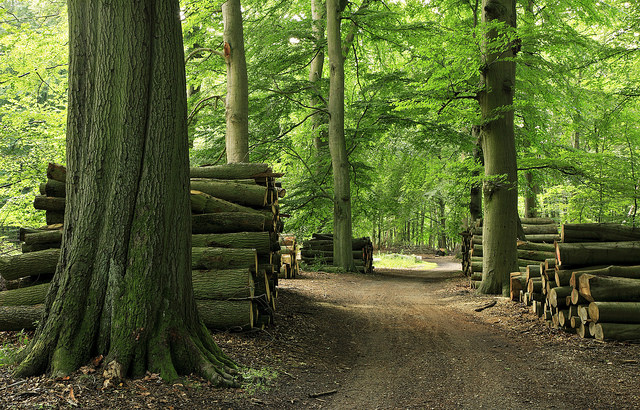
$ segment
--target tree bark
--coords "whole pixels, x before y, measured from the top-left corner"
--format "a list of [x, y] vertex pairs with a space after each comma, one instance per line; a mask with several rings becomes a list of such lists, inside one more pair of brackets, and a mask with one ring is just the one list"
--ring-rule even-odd
[[348, 157], [344, 132], [344, 59], [342, 54], [340, 29], [342, 8], [339, 0], [326, 0], [327, 14], [327, 32], [328, 54], [330, 62], [329, 123], [329, 147], [332, 161], [334, 197], [333, 221], [334, 225], [334, 265], [341, 267], [347, 271], [354, 271], [354, 266], [351, 250], [352, 233], [350, 179]]
[[260, 178], [272, 174], [271, 168], [268, 164], [260, 163], [232, 163], [228, 164], [199, 167], [190, 167], [190, 178], [204, 178], [225, 179], [232, 180], [237, 179]]
[[558, 266], [562, 269], [573, 266], [615, 265], [616, 264], [627, 265], [640, 264], [640, 240], [633, 242], [612, 242], [590, 243], [556, 243], [556, 257], [558, 262]]
[[27, 244], [38, 244], [43, 243], [62, 242], [62, 229], [56, 229], [54, 230], [48, 230], [25, 234], [23, 240]]
[[640, 341], [640, 324], [614, 323], [597, 323], [594, 327], [593, 336], [600, 341], [608, 340], [627, 341]]
[[[472, 180], [470, 191], [470, 197], [469, 210], [472, 223], [482, 217], [482, 196], [481, 183]], [[481, 133], [480, 126], [476, 125], [472, 125], [472, 138], [475, 142], [475, 145], [473, 149], [473, 154], [474, 162], [479, 165], [483, 165], [484, 163], [483, 155], [481, 145]], [[472, 178], [479, 178], [480, 174], [480, 171], [474, 170], [472, 173]]]
[[66, 182], [66, 176], [67, 172], [66, 168], [62, 165], [53, 163], [49, 163], [47, 169], [47, 178], [53, 180], [61, 182]]
[[570, 281], [571, 286], [577, 287], [579, 278], [583, 274], [589, 274], [597, 276], [604, 276], [619, 277], [635, 279], [640, 279], [640, 266], [595, 266], [593, 267], [584, 267], [574, 270], [570, 270], [571, 274]]
[[50, 179], [45, 183], [40, 184], [40, 191], [41, 195], [44, 195], [54, 197], [65, 197], [66, 195], [65, 183]]
[[270, 190], [266, 187], [257, 185], [250, 185], [238, 183], [230, 181], [226, 181], [207, 179], [192, 179], [190, 185], [192, 190], [200, 191], [217, 198], [241, 205], [256, 207], [262, 207], [273, 204], [276, 199], [270, 194]]
[[248, 82], [244, 46], [241, 5], [239, 0], [226, 0], [222, 6], [222, 11], [224, 23], [224, 51], [227, 69], [226, 121], [226, 139], [227, 163], [249, 162], [248, 143]]
[[581, 295], [590, 302], [599, 301], [640, 301], [640, 279], [635, 279], [601, 276], [597, 276], [589, 274], [582, 274], [579, 279], [578, 289]]
[[534, 183], [533, 174], [530, 170], [525, 173], [525, 179], [527, 184], [525, 194], [525, 216], [528, 218], [536, 218], [537, 214], [537, 203], [536, 199], [537, 187]]
[[532, 217], [534, 218], [526, 217], [522, 217], [524, 218], [520, 218], [520, 220], [522, 225], [543, 225], [556, 224], [555, 220], [551, 218], [544, 218]]
[[40, 196], [36, 196], [33, 204], [34, 208], [40, 210], [44, 210], [58, 212], [64, 212], [65, 206], [65, 198], [58, 197]]
[[589, 303], [589, 316], [592, 321], [597, 322], [628, 323], [640, 323], [640, 302], [606, 302], [597, 301]]
[[0, 273], [5, 280], [13, 280], [28, 276], [35, 276], [43, 274], [52, 274], [56, 271], [56, 267], [60, 253], [60, 249], [49, 249], [10, 256], [0, 257]]
[[256, 271], [258, 264], [257, 252], [253, 249], [239, 249], [217, 248], [204, 247], [204, 248], [195, 247], [191, 249], [192, 261], [191, 268], [195, 270], [198, 269], [213, 270], [243, 268], [248, 268]]
[[[322, 0], [311, 0], [312, 34], [314, 43], [315, 53], [309, 68], [309, 81], [312, 86], [312, 93], [310, 101], [310, 106], [316, 108], [324, 108], [322, 93], [321, 81], [323, 72], [325, 54], [324, 53], [325, 42], [324, 27], [324, 7]], [[322, 126], [326, 121], [326, 114], [317, 111], [311, 118], [311, 128], [313, 136], [314, 147], [319, 154], [326, 149], [328, 142], [326, 128]]]
[[236, 233], [206, 234], [192, 235], [192, 246], [197, 247], [237, 248], [242, 249], [255, 249], [258, 254], [269, 254], [272, 250], [272, 243], [270, 234], [267, 232], [240, 232]]
[[534, 235], [549, 234], [558, 235], [558, 226], [555, 224], [539, 224], [537, 225], [523, 225], [523, 230], [526, 235]]
[[235, 385], [231, 372], [236, 366], [218, 348], [200, 319], [193, 295], [191, 280], [188, 140], [187, 136], [184, 56], [177, 0], [163, 0], [111, 3], [70, 0], [68, 4], [69, 24], [69, 96], [67, 134], [66, 214], [60, 260], [45, 301], [45, 312], [31, 343], [21, 352], [15, 374], [22, 377], [49, 371], [53, 377], [69, 374], [97, 355], [104, 355], [106, 363], [124, 376], [142, 376], [148, 371], [160, 374], [164, 381], [173, 381], [181, 374], [197, 373], [219, 385]]
[[247, 300], [234, 301], [218, 300], [203, 300], [197, 299], [196, 302], [200, 316], [207, 327], [212, 329], [227, 330], [233, 329], [242, 330], [246, 330], [250, 329], [254, 326], [255, 314], [255, 308], [252, 302]]
[[253, 208], [247, 207], [221, 199], [197, 190], [190, 190], [191, 208], [192, 212], [197, 213], [208, 213], [231, 212], [239, 212], [250, 213], [257, 212]]
[[0, 306], [0, 331], [9, 331], [32, 330], [36, 328], [36, 323], [40, 320], [44, 310], [44, 305], [35, 305], [31, 306]]
[[230, 233], [239, 232], [259, 232], [264, 231], [265, 220], [263, 215], [256, 213], [228, 212], [218, 212], [220, 213], [198, 214], [192, 215], [192, 234], [199, 234]]
[[597, 224], [587, 223], [589, 224], [563, 224], [561, 230], [561, 241], [565, 243], [578, 242], [606, 242], [635, 241], [640, 240], [640, 228], [616, 224], [603, 223]]
[[251, 269], [224, 269], [220, 270], [198, 270], [192, 271], [192, 280], [194, 292], [195, 299], [215, 299], [219, 300], [238, 299], [251, 299], [254, 295], [254, 284]]
[[50, 285], [49, 283], [45, 283], [36, 285], [12, 290], [8, 290], [0, 292], [0, 306], [23, 306], [41, 304], [43, 303]]
[[[485, 165], [485, 180], [483, 187], [484, 218], [483, 223], [483, 280], [479, 289], [480, 293], [502, 293], [504, 297], [509, 297], [509, 273], [517, 269], [517, 258], [516, 247], [518, 215], [517, 210], [517, 173], [513, 115], [513, 99], [515, 83], [515, 68], [514, 55], [510, 44], [500, 45], [499, 50], [489, 49], [487, 45], [501, 40], [502, 34], [496, 28], [487, 32], [485, 37], [484, 64], [481, 74], [484, 90], [480, 93], [479, 98], [483, 121], [481, 134]], [[504, 22], [508, 28], [516, 28], [516, 13], [515, 0], [482, 0], [482, 23], [497, 22]]]

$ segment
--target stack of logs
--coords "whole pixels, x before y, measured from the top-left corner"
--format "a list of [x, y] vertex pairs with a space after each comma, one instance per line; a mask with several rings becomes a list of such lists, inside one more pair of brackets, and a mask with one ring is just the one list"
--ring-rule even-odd
[[[302, 261], [309, 265], [329, 265], [333, 264], [333, 234], [319, 233], [314, 233], [311, 239], [303, 242], [301, 253]], [[354, 262], [357, 269], [362, 273], [372, 273], [374, 268], [373, 263], [373, 243], [369, 237], [363, 237], [352, 239], [352, 247]]]
[[[553, 257], [554, 248], [553, 243], [561, 237], [558, 234], [558, 225], [553, 219], [547, 218], [521, 218], [521, 223], [526, 239], [525, 241], [517, 241], [518, 263], [518, 267], [525, 268], [529, 265], [538, 264], [545, 261], [545, 259]], [[473, 227], [463, 234], [468, 236], [466, 253], [463, 252], [463, 256], [462, 265], [464, 274], [471, 278], [471, 283], [472, 287], [477, 287], [482, 278], [482, 259], [483, 255], [482, 240], [482, 221], [478, 220]]]
[[[273, 173], [267, 164], [229, 164], [225, 165], [191, 168], [192, 252], [192, 278], [195, 298], [202, 319], [208, 327], [219, 329], [247, 329], [256, 326], [266, 326], [272, 322], [275, 307], [277, 281], [280, 268], [278, 235], [282, 228], [279, 213], [278, 198], [284, 196], [284, 191], [274, 179], [282, 175]], [[10, 330], [33, 327], [33, 321], [38, 319], [41, 305], [56, 267], [62, 235], [62, 224], [64, 216], [66, 168], [50, 163], [47, 173], [48, 181], [40, 186], [41, 196], [35, 197], [34, 208], [46, 210], [47, 227], [39, 229], [21, 229], [20, 234], [23, 254], [0, 258], [0, 272], [6, 281], [8, 290], [0, 293], [0, 330]]]
[[298, 244], [294, 235], [282, 235], [280, 242], [280, 252], [281, 262], [280, 277], [288, 279], [298, 277], [300, 270], [298, 260], [298, 252], [299, 254]]
[[525, 273], [515, 272], [511, 274], [512, 298], [521, 300], [532, 307], [533, 312], [544, 319], [549, 326], [577, 333], [582, 337], [594, 337], [599, 340], [640, 341], [640, 229], [614, 224], [566, 224], [562, 226], [561, 241], [556, 243], [553, 257], [538, 265], [528, 265]]

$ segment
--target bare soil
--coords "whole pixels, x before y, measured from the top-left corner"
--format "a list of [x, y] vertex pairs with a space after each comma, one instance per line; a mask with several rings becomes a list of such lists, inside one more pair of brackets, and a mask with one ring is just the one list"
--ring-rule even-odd
[[[255, 370], [247, 377], [243, 389], [219, 389], [196, 377], [187, 377], [180, 383], [169, 385], [153, 375], [104, 389], [101, 368], [89, 366], [65, 379], [52, 380], [43, 376], [20, 380], [11, 379], [10, 366], [0, 366], [0, 408], [69, 407], [98, 408], [409, 408], [562, 408], [619, 409], [640, 407], [640, 345], [617, 343], [601, 343], [548, 328], [522, 305], [500, 298], [475, 295], [460, 273], [460, 265], [449, 258], [434, 258], [439, 266], [433, 270], [376, 270], [375, 275], [308, 273], [295, 280], [281, 280], [275, 326], [269, 330], [244, 333], [215, 333], [214, 337], [224, 350], [241, 364]], [[0, 343], [15, 344], [19, 334], [0, 332]], [[497, 304], [480, 312], [474, 310], [494, 300]]]

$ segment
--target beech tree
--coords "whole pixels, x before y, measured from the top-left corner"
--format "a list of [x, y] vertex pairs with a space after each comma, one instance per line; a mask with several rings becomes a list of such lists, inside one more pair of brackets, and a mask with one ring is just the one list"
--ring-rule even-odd
[[354, 270], [352, 247], [352, 225], [349, 165], [344, 132], [344, 58], [342, 53], [340, 28], [341, 22], [341, 13], [344, 8], [344, 3], [339, 0], [327, 0], [327, 32], [328, 54], [330, 65], [329, 116], [329, 149], [331, 154], [333, 174], [334, 202], [334, 265], [341, 267], [348, 271]]
[[248, 81], [245, 55], [241, 5], [239, 0], [227, 0], [222, 7], [222, 11], [224, 23], [224, 53], [227, 70], [226, 119], [226, 146], [228, 163], [249, 162], [248, 143]]
[[486, 32], [485, 43], [484, 64], [481, 71], [481, 78], [484, 88], [479, 97], [483, 123], [481, 129], [481, 137], [484, 156], [485, 180], [483, 187], [484, 218], [483, 223], [483, 278], [479, 291], [483, 293], [501, 293], [507, 297], [509, 293], [509, 273], [517, 269], [517, 252], [516, 243], [518, 216], [517, 207], [518, 200], [513, 98], [515, 86], [515, 76], [514, 45], [510, 42], [505, 44], [499, 40], [510, 36], [509, 28], [516, 28], [516, 0], [482, 0], [482, 22], [493, 26]]
[[45, 312], [31, 342], [20, 355], [16, 375], [25, 376], [48, 372], [55, 377], [71, 373], [94, 357], [103, 355], [110, 377], [139, 376], [148, 371], [159, 373], [164, 380], [173, 380], [180, 374], [197, 373], [221, 385], [235, 384], [231, 375], [236, 367], [220, 350], [199, 318], [194, 301], [191, 280], [191, 245], [188, 146], [186, 127], [186, 94], [183, 47], [177, 0], [146, 0], [142, 2], [92, 2], [70, 0], [68, 4], [70, 41], [66, 195], [67, 200], [61, 257], [45, 303]]

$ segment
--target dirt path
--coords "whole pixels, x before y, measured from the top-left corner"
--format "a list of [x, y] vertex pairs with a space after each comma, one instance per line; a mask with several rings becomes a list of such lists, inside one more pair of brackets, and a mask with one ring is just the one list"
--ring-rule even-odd
[[[513, 303], [503, 300], [495, 307], [477, 314], [473, 309], [492, 299], [473, 296], [460, 287], [459, 264], [439, 260], [440, 266], [432, 271], [402, 271], [378, 270], [376, 275], [316, 275], [307, 280], [288, 281], [283, 284], [283, 292], [300, 292], [306, 295], [317, 319], [313, 332], [327, 354], [318, 353], [324, 362], [316, 363], [317, 367], [325, 366], [331, 379], [316, 387], [317, 393], [336, 392], [312, 401], [298, 403], [330, 408], [514, 408], [525, 406], [531, 408], [623, 408], [640, 406], [640, 392], [638, 362], [625, 362], [629, 354], [638, 359], [638, 346], [606, 345], [592, 346], [595, 342], [583, 343], [574, 336], [552, 335], [538, 320], [519, 320], [514, 330], [508, 323], [522, 318], [512, 318]], [[603, 356], [593, 355], [597, 349]], [[538, 333], [533, 332], [532, 323]]]
[[[104, 389], [100, 368], [76, 372], [69, 377], [53, 380], [43, 376], [20, 380], [13, 379], [10, 366], [0, 366], [0, 408], [163, 408], [188, 409], [211, 408], [238, 409], [256, 408], [329, 409], [423, 409], [482, 408], [497, 409], [530, 408], [622, 409], [640, 408], [640, 345], [598, 342], [548, 328], [522, 305], [504, 299], [474, 295], [459, 271], [459, 265], [446, 258], [437, 258], [438, 268], [429, 271], [377, 270], [374, 275], [305, 273], [295, 280], [281, 280], [275, 326], [263, 331], [213, 334], [219, 346], [239, 363], [254, 370], [247, 377], [243, 389], [218, 389], [192, 375], [180, 383], [166, 384], [152, 374], [142, 379], [125, 381], [114, 388]], [[0, 347], [14, 343], [21, 335], [14, 332], [0, 332]], [[495, 299], [495, 306], [476, 313], [474, 309]]]

